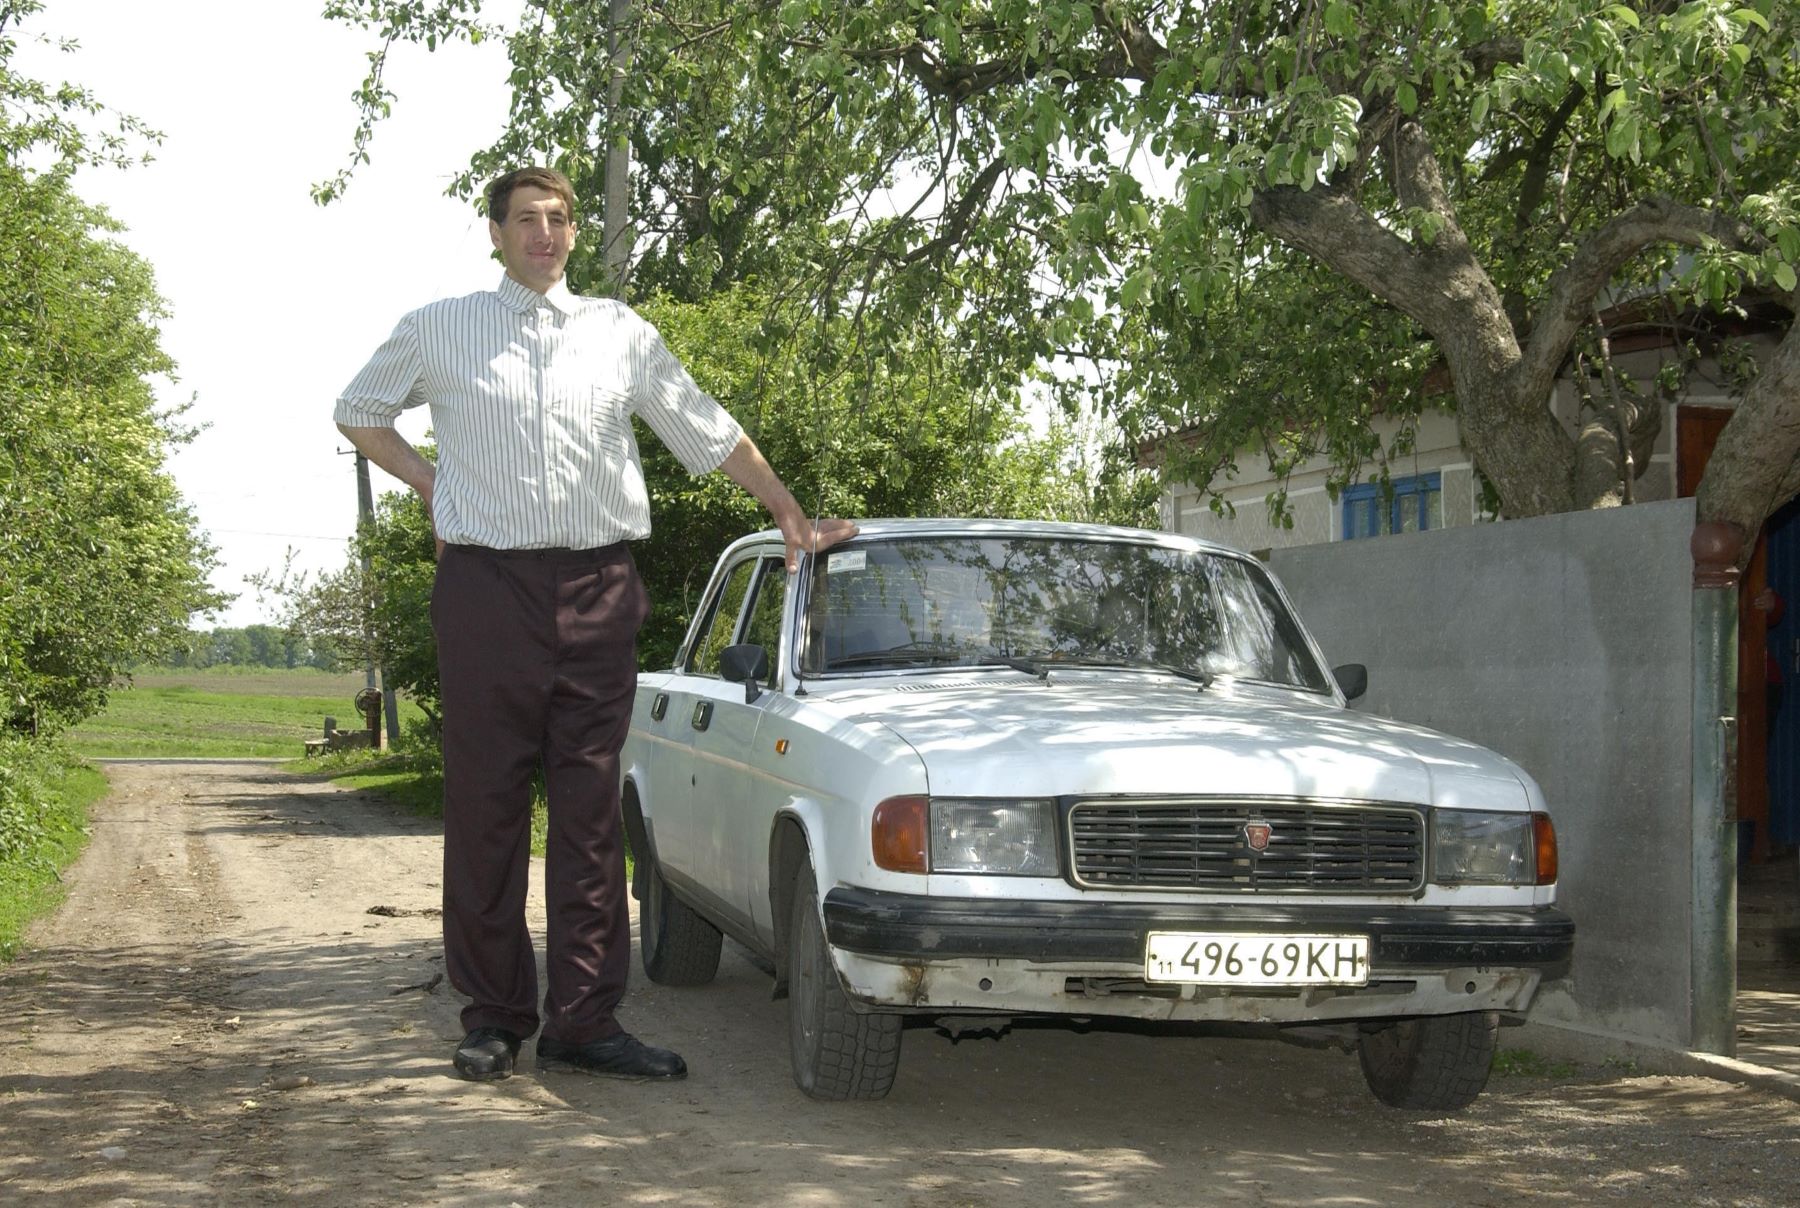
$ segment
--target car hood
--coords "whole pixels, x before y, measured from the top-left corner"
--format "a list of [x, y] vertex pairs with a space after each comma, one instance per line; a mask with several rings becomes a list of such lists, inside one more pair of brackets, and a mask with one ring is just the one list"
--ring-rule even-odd
[[977, 683], [915, 679], [884, 687], [861, 687], [814, 702], [849, 720], [886, 726], [924, 759], [931, 793], [949, 796], [1042, 796], [1094, 794], [1237, 795], [1391, 801], [1465, 808], [1538, 809], [1528, 776], [1509, 760], [1471, 742], [1348, 710], [1320, 698], [1226, 683], [1202, 690], [1192, 683], [1154, 678], [1109, 680], [1058, 672], [1051, 683], [996, 678]]

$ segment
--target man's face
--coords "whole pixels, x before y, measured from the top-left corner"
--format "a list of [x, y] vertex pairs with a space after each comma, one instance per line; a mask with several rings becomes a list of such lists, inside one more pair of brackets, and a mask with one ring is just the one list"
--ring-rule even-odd
[[575, 227], [563, 201], [554, 193], [528, 185], [520, 185], [512, 192], [504, 221], [490, 220], [490, 235], [494, 246], [499, 250], [508, 274], [521, 283], [541, 293], [552, 287], [561, 277], [575, 237]]

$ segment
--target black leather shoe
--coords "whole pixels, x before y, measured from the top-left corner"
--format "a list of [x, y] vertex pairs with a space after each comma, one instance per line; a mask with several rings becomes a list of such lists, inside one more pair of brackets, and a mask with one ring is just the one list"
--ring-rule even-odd
[[682, 1058], [671, 1051], [646, 1045], [629, 1034], [622, 1033], [605, 1039], [578, 1045], [541, 1036], [537, 1044], [537, 1063], [540, 1070], [573, 1071], [633, 1080], [668, 1080], [684, 1078], [688, 1070]]
[[522, 1043], [522, 1038], [513, 1032], [495, 1027], [479, 1027], [469, 1032], [454, 1053], [453, 1063], [459, 1075], [468, 1080], [485, 1081], [505, 1079], [513, 1074], [516, 1058]]

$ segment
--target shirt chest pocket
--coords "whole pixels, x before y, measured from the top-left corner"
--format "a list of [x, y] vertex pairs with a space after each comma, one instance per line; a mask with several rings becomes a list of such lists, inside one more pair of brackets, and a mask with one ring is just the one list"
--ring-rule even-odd
[[613, 386], [596, 385], [589, 389], [587, 425], [589, 437], [600, 448], [610, 453], [624, 452], [629, 445], [630, 429], [630, 408], [628, 396]]

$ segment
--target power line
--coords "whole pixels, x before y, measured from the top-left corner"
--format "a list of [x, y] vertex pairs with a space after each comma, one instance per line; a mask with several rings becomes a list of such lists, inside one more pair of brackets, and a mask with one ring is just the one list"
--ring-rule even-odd
[[307, 534], [226, 528], [203, 526], [208, 532], [238, 535], [250, 535], [310, 540], [347, 541], [353, 540], [353, 536], [341, 534], [331, 535]]

